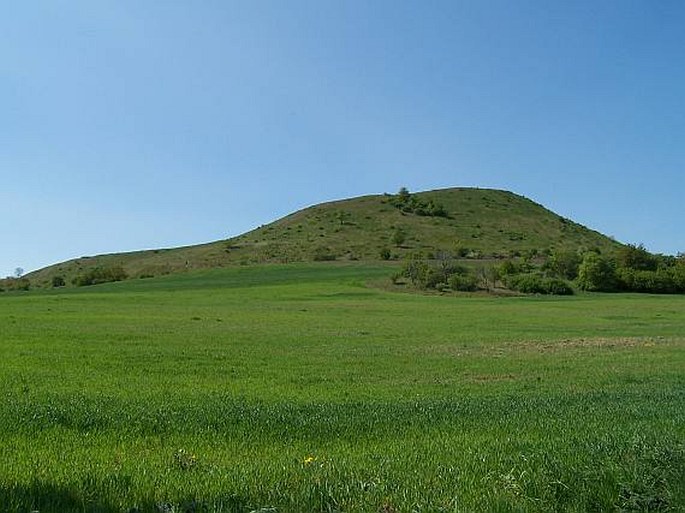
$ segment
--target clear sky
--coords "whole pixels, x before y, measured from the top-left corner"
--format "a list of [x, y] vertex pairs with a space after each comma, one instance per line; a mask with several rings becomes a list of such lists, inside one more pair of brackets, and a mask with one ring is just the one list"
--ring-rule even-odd
[[625, 242], [642, 243], [651, 251], [674, 254], [685, 250], [685, 1], [363, 0], [261, 1], [38, 0], [3, 2], [0, 29], [0, 277], [85, 255], [206, 242], [233, 236], [314, 203], [364, 194], [463, 186], [493, 187], [520, 193], [561, 214]]

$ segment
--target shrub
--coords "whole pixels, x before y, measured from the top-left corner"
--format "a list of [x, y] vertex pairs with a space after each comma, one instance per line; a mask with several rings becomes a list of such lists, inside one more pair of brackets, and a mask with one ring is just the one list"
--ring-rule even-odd
[[401, 227], [397, 227], [399, 228], [396, 228], [392, 235], [391, 239], [393, 243], [394, 244], [398, 247], [400, 247], [406, 240], [406, 233]]
[[331, 252], [329, 248], [323, 247], [319, 247], [314, 250], [312, 257], [314, 261], [332, 261], [336, 259], [336, 255]]
[[633, 245], [629, 244], [622, 247], [617, 251], [617, 259], [619, 267], [637, 270], [648, 271], [656, 271], [659, 261], [658, 257], [648, 252], [643, 245]]
[[576, 279], [578, 275], [579, 269], [582, 259], [578, 253], [574, 251], [554, 251], [545, 265], [545, 268], [557, 276], [570, 280]]
[[428, 260], [419, 254], [411, 255], [401, 270], [401, 275], [409, 279], [415, 286], [426, 289], [444, 290], [450, 287], [454, 290], [476, 290], [478, 281], [475, 275], [466, 267], [456, 264], [451, 255], [445, 252], [439, 251], [433, 260]]
[[521, 274], [508, 276], [504, 281], [508, 288], [524, 293], [531, 294], [566, 295], [573, 295], [573, 290], [569, 283], [563, 279], [550, 277], [535, 273]]
[[616, 265], [610, 258], [592, 252], [585, 254], [579, 268], [577, 282], [579, 287], [584, 290], [591, 291], [603, 291], [608, 292], [617, 290]]
[[402, 187], [397, 195], [391, 196], [389, 203], [405, 213], [413, 213], [420, 216], [443, 217], [448, 217], [448, 214], [444, 206], [438, 203], [433, 200], [423, 201], [415, 196], [410, 194], [406, 187]]
[[128, 276], [127, 274], [121, 266], [114, 266], [110, 267], [97, 267], [77, 277], [74, 281], [77, 286], [86, 286], [125, 280]]
[[657, 293], [668, 294], [672, 293], [685, 292], [685, 288], [679, 283], [682, 278], [678, 276], [675, 268], [669, 268], [659, 269], [655, 271], [647, 270], [639, 270], [624, 268], [618, 270], [618, 276], [620, 288], [627, 291], [646, 293]]
[[59, 276], [53, 276], [51, 283], [53, 288], [56, 288], [65, 286], [65, 281], [63, 277], [58, 275]]
[[526, 274], [531, 272], [533, 268], [529, 262], [525, 261], [517, 261], [510, 259], [503, 262], [497, 266], [495, 270], [498, 277], [503, 279], [507, 276], [515, 275], [520, 274]]
[[391, 253], [389, 249], [387, 248], [382, 248], [379, 253], [380, 258], [383, 260], [389, 260], [391, 257]]
[[455, 274], [450, 277], [449, 282], [451, 289], [457, 291], [474, 291], [478, 288], [477, 284], [478, 280], [473, 274]]

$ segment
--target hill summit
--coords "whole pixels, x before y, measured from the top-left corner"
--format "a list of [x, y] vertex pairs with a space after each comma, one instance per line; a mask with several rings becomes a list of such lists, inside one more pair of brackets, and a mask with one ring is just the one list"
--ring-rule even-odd
[[111, 281], [107, 277], [148, 277], [195, 269], [266, 263], [282, 263], [326, 260], [351, 261], [397, 260], [417, 251], [429, 254], [441, 251], [449, 251], [466, 258], [488, 259], [549, 252], [553, 250], [611, 250], [621, 246], [616, 241], [565, 218], [524, 197], [508, 191], [472, 188], [454, 188], [414, 193], [402, 188], [398, 194], [371, 195], [320, 204], [306, 208], [239, 236], [206, 244], [169, 249], [150, 250], [79, 258], [45, 268], [27, 275], [33, 286], [48, 286], [52, 283], [83, 284]]

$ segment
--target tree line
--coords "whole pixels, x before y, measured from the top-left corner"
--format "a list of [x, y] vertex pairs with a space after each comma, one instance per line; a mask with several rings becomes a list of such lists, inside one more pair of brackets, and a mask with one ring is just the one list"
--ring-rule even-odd
[[685, 293], [685, 255], [671, 256], [650, 254], [642, 245], [627, 245], [610, 254], [603, 254], [599, 251], [551, 251], [547, 256], [541, 255], [510, 259], [494, 264], [481, 264], [475, 267], [462, 265], [458, 260], [458, 256], [447, 252], [438, 252], [432, 255], [412, 254], [405, 261], [400, 271], [393, 276], [393, 282], [398, 283], [404, 280], [421, 289], [466, 291], [504, 289], [525, 293], [566, 295], [573, 294], [575, 290], [599, 292], [630, 292], [676, 294]]

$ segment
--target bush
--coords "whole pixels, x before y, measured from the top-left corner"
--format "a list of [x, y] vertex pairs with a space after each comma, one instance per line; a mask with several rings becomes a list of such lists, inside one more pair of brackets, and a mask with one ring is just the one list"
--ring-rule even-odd
[[433, 200], [423, 201], [415, 196], [410, 194], [406, 188], [402, 187], [397, 195], [391, 196], [389, 203], [405, 213], [413, 213], [420, 216], [443, 217], [448, 217], [448, 213], [443, 205], [437, 203]]
[[503, 262], [497, 266], [495, 270], [498, 277], [502, 279], [506, 278], [508, 276], [522, 274], [527, 274], [531, 272], [533, 268], [529, 262], [525, 261], [517, 261], [510, 259]]
[[121, 266], [114, 266], [112, 267], [97, 267], [77, 277], [74, 281], [77, 286], [87, 286], [105, 283], [125, 280], [128, 276], [127, 274]]
[[570, 280], [576, 279], [578, 275], [579, 269], [582, 259], [578, 253], [574, 251], [554, 251], [551, 255], [545, 266], [550, 272], [562, 278]]
[[621, 268], [618, 272], [618, 276], [620, 288], [627, 291], [646, 293], [653, 293], [670, 294], [674, 293], [685, 292], [685, 287], [682, 286], [682, 277], [678, 275], [676, 268], [669, 268], [659, 269], [655, 271]]
[[397, 227], [394, 231], [391, 237], [392, 242], [398, 247], [400, 247], [406, 240], [407, 236], [405, 231], [401, 227]]
[[581, 289], [589, 291], [602, 291], [606, 292], [615, 291], [617, 287], [616, 267], [614, 262], [609, 258], [593, 252], [585, 254], [579, 267], [577, 283]]
[[65, 286], [65, 281], [63, 277], [61, 276], [54, 276], [51, 281], [53, 289], [54, 288], [56, 288]]
[[389, 260], [391, 257], [391, 253], [389, 249], [387, 248], [382, 248], [379, 253], [380, 258], [383, 260]]
[[455, 274], [450, 277], [449, 282], [451, 289], [457, 291], [474, 291], [478, 288], [477, 284], [478, 280], [473, 274]]
[[329, 248], [323, 247], [319, 247], [314, 250], [312, 257], [314, 261], [332, 261], [336, 260], [336, 255], [332, 253]]
[[509, 275], [505, 280], [507, 287], [513, 290], [528, 294], [566, 295], [573, 295], [573, 290], [569, 283], [563, 279], [550, 277], [539, 274], [532, 273], [530, 274]]
[[643, 245], [633, 245], [629, 244], [620, 248], [617, 253], [617, 258], [619, 267], [630, 269], [645, 271], [656, 271], [659, 261], [658, 257], [648, 252]]
[[423, 255], [417, 254], [411, 255], [400, 272], [401, 276], [408, 278], [414, 286], [425, 289], [445, 290], [449, 287], [455, 290], [476, 290], [478, 280], [468, 268], [457, 264], [449, 253], [438, 251], [433, 260], [427, 260]]

